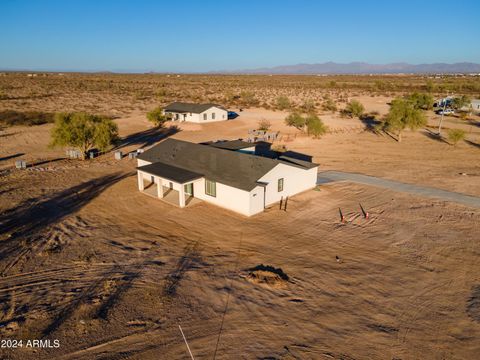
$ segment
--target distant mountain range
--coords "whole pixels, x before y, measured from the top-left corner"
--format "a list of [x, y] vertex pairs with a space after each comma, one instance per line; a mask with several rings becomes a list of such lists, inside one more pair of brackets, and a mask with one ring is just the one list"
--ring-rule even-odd
[[257, 74], [317, 74], [403, 74], [441, 74], [464, 73], [480, 73], [480, 64], [466, 62], [449, 64], [445, 63], [420, 64], [416, 65], [407, 63], [373, 64], [362, 62], [341, 63], [329, 62], [324, 63], [288, 65], [265, 68], [249, 69], [245, 70], [222, 72], [217, 73]]

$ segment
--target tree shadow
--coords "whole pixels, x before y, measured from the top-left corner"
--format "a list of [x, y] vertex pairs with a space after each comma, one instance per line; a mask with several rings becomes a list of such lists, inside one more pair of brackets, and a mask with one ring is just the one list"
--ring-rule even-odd
[[25, 155], [25, 153], [17, 153], [15, 154], [9, 155], [4, 157], [0, 157], [0, 161], [3, 161], [19, 157]]
[[117, 144], [113, 150], [117, 150], [129, 146], [136, 145], [141, 148], [149, 146], [161, 140], [171, 136], [177, 133], [182, 130], [177, 126], [173, 125], [168, 127], [162, 127], [160, 128], [156, 127], [135, 133], [127, 136], [119, 140]]
[[365, 114], [364, 114], [359, 117], [360, 121], [364, 124], [366, 132], [367, 131], [369, 131], [377, 135], [379, 135], [378, 126], [381, 122], [382, 121], [378, 120], [373, 116]]
[[475, 147], [480, 148], [480, 143], [476, 143], [470, 140], [465, 139], [465, 142], [470, 145]]
[[16, 263], [21, 258], [31, 252], [43, 241], [47, 241], [40, 234], [43, 230], [60, 221], [71, 214], [76, 212], [99, 195], [107, 188], [117, 182], [134, 174], [130, 173], [128, 174], [114, 174], [90, 180], [62, 191], [48, 198], [39, 197], [26, 200], [14, 208], [0, 214], [0, 235], [7, 235], [6, 239], [0, 242], [0, 258], [4, 261], [8, 259], [7, 263], [2, 272], [3, 274]]
[[184, 250], [184, 255], [180, 257], [174, 270], [167, 275], [165, 281], [164, 291], [164, 295], [171, 297], [175, 295], [179, 284], [183, 278], [185, 272], [194, 267], [196, 262], [200, 261], [200, 256], [195, 245], [191, 246], [187, 246]]

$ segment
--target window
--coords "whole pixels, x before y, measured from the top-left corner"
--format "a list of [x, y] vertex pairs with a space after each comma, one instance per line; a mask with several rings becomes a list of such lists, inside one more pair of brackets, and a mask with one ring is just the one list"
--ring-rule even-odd
[[206, 179], [205, 182], [205, 192], [206, 194], [211, 196], [216, 197], [216, 182], [209, 180]]
[[215, 118], [215, 114], [213, 111], [211, 115], [212, 120], [216, 119]]
[[280, 178], [279, 180], [278, 178], [278, 192], [279, 192], [283, 191], [284, 187], [284, 178]]
[[203, 120], [207, 120], [207, 115], [205, 112], [203, 115]]

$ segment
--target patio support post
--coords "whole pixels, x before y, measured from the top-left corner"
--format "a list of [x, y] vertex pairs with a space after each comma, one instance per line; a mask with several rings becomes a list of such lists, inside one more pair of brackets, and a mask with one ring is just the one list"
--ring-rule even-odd
[[143, 191], [144, 190], [143, 175], [139, 170], [138, 173], [138, 187], [140, 191]]
[[184, 185], [182, 184], [180, 185], [179, 196], [179, 205], [181, 208], [185, 207], [185, 196]]
[[159, 198], [163, 198], [163, 183], [162, 178], [157, 178], [157, 194]]

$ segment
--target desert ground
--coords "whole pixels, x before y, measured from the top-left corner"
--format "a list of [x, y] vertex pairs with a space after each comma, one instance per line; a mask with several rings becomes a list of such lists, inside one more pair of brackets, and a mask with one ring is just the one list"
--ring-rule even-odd
[[[181, 209], [137, 191], [134, 159], [115, 160], [112, 152], [87, 161], [65, 159], [65, 150], [48, 148], [52, 124], [5, 127], [0, 136], [0, 339], [59, 339], [59, 349], [0, 348], [0, 358], [18, 359], [188, 359], [188, 352], [180, 331], [181, 326], [195, 359], [475, 359], [480, 352], [480, 208], [348, 182], [331, 182], [291, 198], [286, 212], [275, 206], [250, 219], [202, 202]], [[443, 128], [464, 128], [467, 140], [455, 147], [430, 135], [440, 119], [430, 111], [428, 128], [406, 133], [401, 143], [368, 130], [368, 125], [358, 119], [341, 118], [338, 113], [320, 112], [320, 116], [329, 127], [329, 132], [318, 140], [283, 124], [287, 112], [260, 105], [269, 101], [268, 84], [280, 92], [298, 94], [301, 103], [302, 92], [295, 89], [303, 78], [293, 77], [284, 89], [281, 80], [265, 78], [265, 89], [256, 77], [234, 83], [261, 97], [261, 104], [247, 105], [233, 102], [227, 106], [241, 115], [232, 121], [204, 124], [168, 124], [164, 129], [153, 128], [144, 115], [159, 102], [156, 97], [125, 102], [119, 90], [107, 99], [101, 89], [123, 89], [128, 94], [143, 81], [123, 75], [121, 84], [115, 75], [104, 75], [83, 84], [83, 75], [56, 75], [64, 88], [22, 74], [0, 77], [0, 84], [12, 96], [0, 101], [0, 109], [55, 111], [94, 111], [115, 116], [121, 138], [116, 148], [125, 152], [154, 144], [168, 136], [191, 141], [244, 138], [264, 118], [281, 134], [276, 144], [313, 156], [321, 171], [334, 170], [358, 173], [480, 196], [480, 129], [478, 116], [468, 121], [446, 116]], [[362, 85], [361, 79], [350, 80], [355, 88], [336, 89], [332, 79], [315, 79], [306, 78], [307, 89], [321, 98], [323, 92], [334, 92], [363, 103], [367, 111], [381, 116], [388, 111], [388, 101], [405, 90], [397, 79], [374, 79], [390, 86], [386, 94]], [[208, 77], [190, 80], [170, 76], [161, 95], [188, 90], [191, 83], [204, 84], [205, 92], [229, 93], [217, 82], [208, 90]], [[13, 169], [15, 159], [26, 159], [31, 166], [25, 170]], [[420, 87], [425, 79], [401, 79], [410, 86]], [[26, 80], [40, 84], [34, 95], [25, 86]], [[457, 80], [432, 80], [437, 87]], [[368, 219], [361, 214], [359, 203], [370, 213]], [[183, 80], [187, 84], [175, 88], [170, 82]], [[319, 80], [327, 84], [325, 88], [314, 87]], [[347, 219], [340, 222], [339, 207]], [[99, 93], [89, 87], [96, 83]]]

